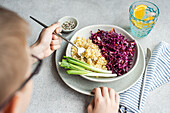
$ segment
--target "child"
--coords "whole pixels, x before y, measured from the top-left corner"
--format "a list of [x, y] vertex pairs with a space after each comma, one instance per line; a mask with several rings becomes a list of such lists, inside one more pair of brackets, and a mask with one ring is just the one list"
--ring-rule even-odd
[[[47, 57], [60, 47], [61, 42], [61, 38], [54, 35], [53, 34], [54, 31], [58, 33], [62, 30], [59, 23], [53, 24], [47, 28], [42, 30], [40, 34], [39, 38], [36, 43], [29, 47], [26, 42], [26, 36], [29, 35], [28, 23], [15, 13], [9, 10], [0, 7], [0, 113], [24, 113], [29, 103], [32, 93], [32, 82], [31, 78], [36, 72], [32, 72], [31, 65], [35, 62], [39, 61], [39, 65], [37, 66], [37, 70], [40, 68], [42, 59]], [[103, 87], [101, 88], [97, 88], [93, 90], [95, 97], [89, 105], [88, 110], [89, 113], [117, 113], [119, 104], [119, 95], [112, 89]]]

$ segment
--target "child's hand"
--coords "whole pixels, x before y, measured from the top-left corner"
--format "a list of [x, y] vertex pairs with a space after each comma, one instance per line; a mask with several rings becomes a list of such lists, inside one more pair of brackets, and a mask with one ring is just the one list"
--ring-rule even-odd
[[120, 100], [119, 96], [114, 90], [114, 89], [103, 87], [99, 88], [95, 88], [92, 92], [94, 92], [95, 96], [91, 103], [89, 104], [88, 109], [88, 113], [118, 113], [119, 106], [119, 102]]
[[60, 48], [61, 40], [61, 38], [56, 36], [56, 35], [53, 34], [54, 30], [56, 33], [60, 33], [62, 29], [61, 28], [59, 23], [54, 23], [56, 24], [53, 24], [47, 28], [44, 28], [40, 34], [39, 38], [36, 43], [31, 46], [31, 53], [41, 59], [45, 58], [52, 54], [53, 52], [59, 48]]

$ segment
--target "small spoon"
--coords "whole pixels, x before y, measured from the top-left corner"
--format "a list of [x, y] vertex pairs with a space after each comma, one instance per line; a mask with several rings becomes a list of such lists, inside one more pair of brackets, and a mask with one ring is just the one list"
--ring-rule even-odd
[[[76, 47], [76, 48], [78, 52], [77, 52], [80, 57], [81, 55], [81, 54], [85, 52], [85, 49], [82, 47], [80, 48], [76, 46], [76, 45], [65, 38], [61, 35], [56, 33], [57, 32], [54, 32], [52, 33], [60, 37], [66, 41], [71, 44], [75, 47]], [[34, 20], [36, 22], [43, 26], [44, 28], [48, 28], [48, 26], [41, 22], [31, 16], [29, 17]]]

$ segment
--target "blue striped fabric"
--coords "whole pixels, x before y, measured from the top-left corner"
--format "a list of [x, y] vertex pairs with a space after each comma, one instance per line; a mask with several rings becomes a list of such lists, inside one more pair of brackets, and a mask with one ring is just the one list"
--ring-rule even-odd
[[138, 106], [140, 94], [142, 79], [141, 77], [138, 82], [128, 90], [123, 93], [120, 94], [120, 109], [121, 113], [139, 113], [143, 112], [145, 102], [150, 91], [151, 91], [170, 81], [170, 44], [169, 44], [165, 42], [161, 42], [154, 50], [152, 53], [150, 60], [147, 67], [146, 75], [145, 84], [142, 101], [141, 100], [141, 105], [140, 110], [138, 110]]

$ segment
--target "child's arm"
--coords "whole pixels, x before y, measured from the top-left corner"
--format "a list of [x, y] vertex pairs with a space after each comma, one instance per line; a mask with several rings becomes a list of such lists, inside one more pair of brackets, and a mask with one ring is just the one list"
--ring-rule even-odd
[[[60, 33], [62, 29], [61, 28], [59, 23], [54, 23], [56, 24], [53, 24], [47, 28], [44, 28], [40, 34], [39, 38], [38, 39], [35, 44], [34, 44], [30, 47], [31, 49], [31, 54], [35, 55], [36, 56], [41, 59], [43, 59], [49, 56], [56, 50], [59, 48], [60, 48], [61, 40], [61, 38], [56, 36], [56, 35], [53, 34], [54, 30], [56, 33]], [[36, 62], [36, 58], [35, 60], [34, 58], [33, 63]]]

